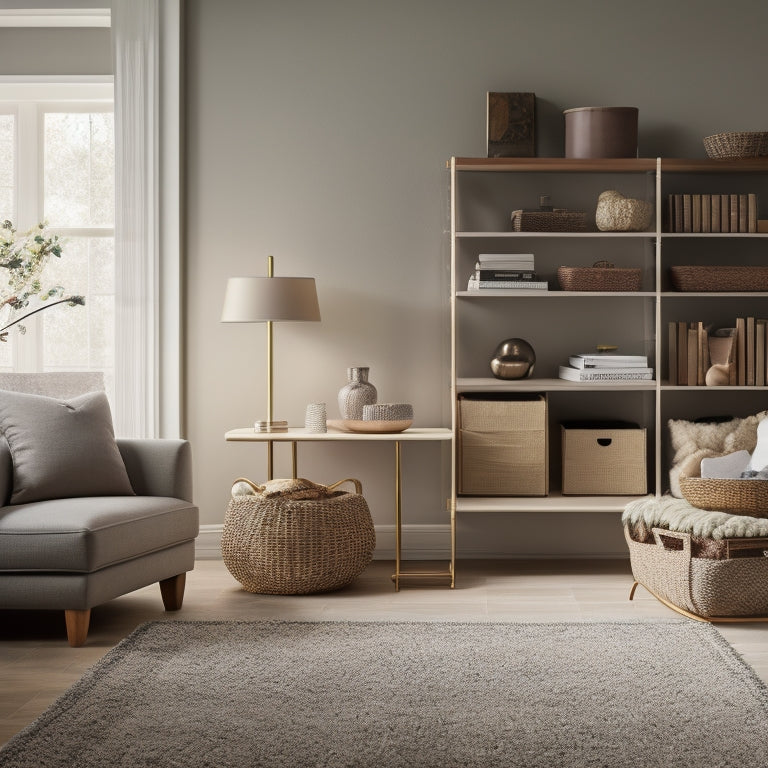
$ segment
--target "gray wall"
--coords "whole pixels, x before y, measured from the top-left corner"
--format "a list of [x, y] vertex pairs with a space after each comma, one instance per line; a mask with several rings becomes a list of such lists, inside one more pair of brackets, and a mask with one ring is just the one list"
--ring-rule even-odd
[[[306, 402], [327, 401], [331, 417], [336, 414], [335, 398], [349, 365], [369, 365], [381, 401], [413, 402], [418, 426], [448, 425], [447, 160], [453, 155], [484, 156], [486, 91], [533, 91], [537, 95], [540, 155], [563, 155], [563, 108], [622, 104], [640, 107], [640, 155], [704, 156], [701, 137], [718, 131], [764, 129], [768, 124], [768, 107], [762, 92], [768, 3], [736, 0], [725, 9], [719, 0], [648, 0], [642, 3], [608, 0], [390, 0], [384, 4], [347, 0], [206, 0], [189, 0], [186, 13], [187, 337], [187, 419], [196, 462], [196, 493], [204, 524], [221, 524], [231, 481], [241, 475], [264, 479], [264, 448], [223, 442], [224, 431], [264, 417], [264, 326], [219, 323], [225, 280], [235, 274], [264, 274], [267, 254], [275, 254], [277, 274], [316, 276], [323, 320], [320, 324], [276, 325], [276, 415], [302, 424]], [[462, 554], [624, 553], [617, 515], [479, 515], [459, 520], [459, 549]], [[322, 481], [359, 476], [378, 525], [392, 524], [392, 446], [300, 446], [300, 474]], [[446, 455], [438, 446], [405, 445], [405, 523], [418, 526], [445, 525]], [[418, 550], [422, 542], [445, 540], [417, 527], [405, 549]], [[290, 472], [286, 453], [278, 450], [277, 476]]]
[[[110, 28], [8, 28], [0, 28], [0, 75], [108, 75], [112, 72]], [[14, 7], [25, 7], [21, 2]]]

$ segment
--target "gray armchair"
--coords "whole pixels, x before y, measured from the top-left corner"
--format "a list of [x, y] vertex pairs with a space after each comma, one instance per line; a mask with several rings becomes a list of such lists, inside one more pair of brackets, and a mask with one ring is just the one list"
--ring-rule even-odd
[[192, 502], [191, 453], [189, 443], [183, 440], [117, 439], [117, 445], [136, 495], [88, 496], [10, 504], [14, 475], [10, 450], [5, 440], [0, 441], [0, 609], [62, 609], [65, 613], [68, 641], [71, 646], [83, 645], [87, 637], [92, 606], [158, 581], [166, 611], [178, 610], [182, 605], [186, 572], [194, 568], [194, 542], [199, 530], [198, 509]]

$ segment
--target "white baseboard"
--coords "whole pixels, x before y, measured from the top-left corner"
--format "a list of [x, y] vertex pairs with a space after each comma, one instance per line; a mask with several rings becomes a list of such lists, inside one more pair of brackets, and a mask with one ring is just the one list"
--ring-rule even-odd
[[[443, 559], [450, 556], [450, 525], [404, 525], [402, 529], [401, 552], [402, 559], [418, 559], [422, 560]], [[196, 559], [221, 559], [221, 540], [223, 529], [223, 524], [200, 525], [200, 532], [196, 541]], [[375, 528], [377, 544], [373, 559], [391, 560], [395, 558], [395, 525], [380, 525]]]

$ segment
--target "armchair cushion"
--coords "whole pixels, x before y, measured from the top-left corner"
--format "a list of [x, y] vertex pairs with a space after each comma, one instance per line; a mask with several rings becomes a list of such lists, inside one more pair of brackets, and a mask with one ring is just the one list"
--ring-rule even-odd
[[115, 439], [108, 400], [104, 392], [94, 392], [68, 400], [0, 390], [0, 428], [9, 446], [13, 464], [13, 489], [10, 504], [21, 504], [52, 499], [76, 497], [135, 495]]
[[198, 534], [198, 511], [190, 502], [168, 497], [134, 496], [129, 498], [105, 497], [72, 498], [0, 508], [0, 575], [12, 572], [69, 572], [88, 573], [193, 540]]

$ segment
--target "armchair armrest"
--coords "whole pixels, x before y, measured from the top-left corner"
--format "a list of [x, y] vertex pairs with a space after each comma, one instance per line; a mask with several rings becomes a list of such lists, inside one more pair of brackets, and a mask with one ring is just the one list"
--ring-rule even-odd
[[117, 443], [133, 488], [137, 495], [160, 496], [177, 498], [192, 502], [192, 466], [191, 447], [188, 441], [176, 439], [132, 438], [117, 438]]
[[7, 442], [4, 438], [0, 437], [0, 506], [4, 506], [8, 504], [11, 496], [13, 484], [13, 469], [11, 453]]

